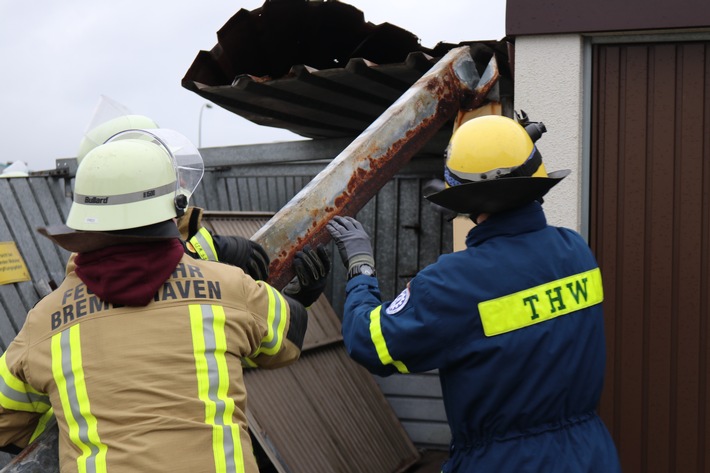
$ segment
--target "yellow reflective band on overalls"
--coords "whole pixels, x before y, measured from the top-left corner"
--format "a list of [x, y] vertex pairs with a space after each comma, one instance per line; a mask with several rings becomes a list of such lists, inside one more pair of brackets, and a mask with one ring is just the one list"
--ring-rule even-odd
[[42, 413], [48, 411], [51, 407], [50, 401], [47, 395], [36, 390], [29, 385], [13, 375], [10, 371], [4, 353], [0, 358], [0, 406], [6, 409], [29, 412]]
[[259, 354], [276, 355], [280, 350], [284, 341], [287, 318], [287, 302], [277, 290], [272, 287], [264, 284], [268, 291], [268, 305], [267, 334], [262, 340], [260, 346], [254, 354], [248, 358], [256, 358]]
[[99, 438], [97, 421], [91, 411], [82, 363], [82, 357], [80, 331], [80, 325], [77, 324], [53, 336], [51, 340], [52, 366], [53, 377], [57, 386], [63, 412], [68, 427], [70, 440], [82, 453], [77, 459], [77, 469], [79, 473], [103, 473], [107, 472], [106, 461], [107, 447]]
[[485, 335], [493, 336], [513, 331], [536, 324], [580, 310], [601, 303], [603, 299], [603, 288], [601, 274], [599, 268], [560, 279], [541, 285], [495, 299], [481, 302], [478, 307]]
[[382, 332], [381, 321], [381, 306], [379, 306], [370, 312], [370, 335], [381, 363], [385, 365], [391, 364], [396, 367], [400, 373], [409, 373], [408, 369], [403, 362], [395, 360], [391, 356]]
[[226, 357], [227, 345], [225, 328], [226, 316], [223, 307], [215, 305], [193, 305], [189, 307], [199, 399], [205, 404], [205, 423], [212, 426], [213, 450], [216, 473], [238, 472], [243, 473], [245, 469], [239, 427], [234, 421], [235, 402], [229, 395], [229, 375]]
[[213, 261], [219, 261], [217, 252], [214, 246], [214, 241], [209, 231], [202, 226], [198, 231], [189, 241], [189, 242], [202, 260]]

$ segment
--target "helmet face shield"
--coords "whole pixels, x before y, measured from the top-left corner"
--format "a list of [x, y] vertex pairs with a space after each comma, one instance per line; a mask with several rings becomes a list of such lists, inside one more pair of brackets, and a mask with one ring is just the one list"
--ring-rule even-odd
[[187, 203], [202, 179], [204, 172], [204, 163], [198, 150], [188, 139], [181, 134], [169, 129], [132, 129], [118, 133], [109, 139], [106, 143], [127, 139], [136, 139], [149, 141], [164, 148], [171, 157], [177, 178], [176, 182], [175, 197], [184, 195]]
[[[94, 111], [94, 113], [90, 121], [85, 130], [85, 136], [88, 136], [91, 132], [104, 124], [115, 120], [119, 118], [131, 115], [131, 112], [123, 105], [107, 97], [102, 95]], [[95, 146], [102, 144], [109, 137], [106, 136], [99, 140], [92, 139]], [[120, 128], [115, 128], [116, 132], [120, 130]]]
[[96, 147], [104, 143], [115, 134], [121, 131], [131, 129], [149, 129], [158, 128], [158, 125], [151, 119], [145, 116], [132, 114], [127, 108], [105, 96], [101, 96], [100, 101], [88, 126], [80, 143], [76, 161], [80, 164], [86, 154]]

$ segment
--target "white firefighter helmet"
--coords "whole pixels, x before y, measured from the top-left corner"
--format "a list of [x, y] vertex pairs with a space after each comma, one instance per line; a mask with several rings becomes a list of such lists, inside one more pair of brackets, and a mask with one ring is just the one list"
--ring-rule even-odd
[[157, 130], [129, 130], [116, 135], [87, 153], [75, 176], [74, 199], [66, 223], [38, 228], [39, 233], [49, 238], [64, 249], [74, 252], [90, 252], [114, 245], [155, 241], [181, 238], [174, 218], [181, 214], [188, 205], [188, 201], [201, 179], [204, 168], [201, 156], [195, 147], [182, 135], [171, 130], [161, 129]]
[[90, 129], [85, 135], [80, 143], [76, 159], [79, 165], [87, 153], [96, 147], [104, 143], [116, 134], [123, 131], [131, 129], [150, 129], [159, 128], [157, 124], [150, 118], [142, 115], [133, 115], [129, 114], [116, 117], [102, 123]]
[[202, 177], [203, 165], [199, 152], [185, 137], [171, 130], [130, 130], [119, 133], [87, 154], [78, 169], [75, 179], [74, 200], [65, 225], [75, 230], [90, 231], [114, 231], [141, 227], [169, 220], [179, 215], [186, 208], [189, 198]]
[[148, 141], [140, 140], [121, 140], [123, 141], [103, 144], [90, 151], [77, 171], [75, 182], [74, 199], [66, 223], [71, 229], [89, 231], [105, 231], [120, 230], [144, 226], [171, 219], [176, 216], [174, 200], [177, 178], [171, 159], [164, 149]]

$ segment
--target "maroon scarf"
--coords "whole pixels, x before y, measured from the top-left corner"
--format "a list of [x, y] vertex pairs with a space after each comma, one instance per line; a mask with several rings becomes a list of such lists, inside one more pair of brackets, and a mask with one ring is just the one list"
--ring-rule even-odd
[[87, 285], [88, 289], [102, 300], [116, 305], [137, 306], [145, 306], [152, 300], [156, 292], [171, 275], [185, 252], [179, 238], [154, 242], [116, 245], [90, 252], [80, 253], [75, 258], [77, 276]]

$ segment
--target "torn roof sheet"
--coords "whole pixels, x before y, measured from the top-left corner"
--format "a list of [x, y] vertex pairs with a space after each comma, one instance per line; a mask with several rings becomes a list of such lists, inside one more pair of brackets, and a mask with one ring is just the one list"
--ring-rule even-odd
[[[355, 136], [362, 132], [449, 50], [460, 45], [440, 43], [433, 49], [422, 47], [415, 35], [389, 23], [375, 25], [365, 21], [363, 12], [348, 4], [336, 1], [268, 1], [261, 7], [252, 11], [241, 9], [217, 32], [218, 42], [210, 51], [200, 51], [182, 81], [183, 86], [218, 105], [257, 124], [286, 129], [307, 138], [331, 138]], [[506, 42], [468, 43], [475, 62], [484, 69], [493, 54], [497, 56], [505, 77], [509, 77]]]

